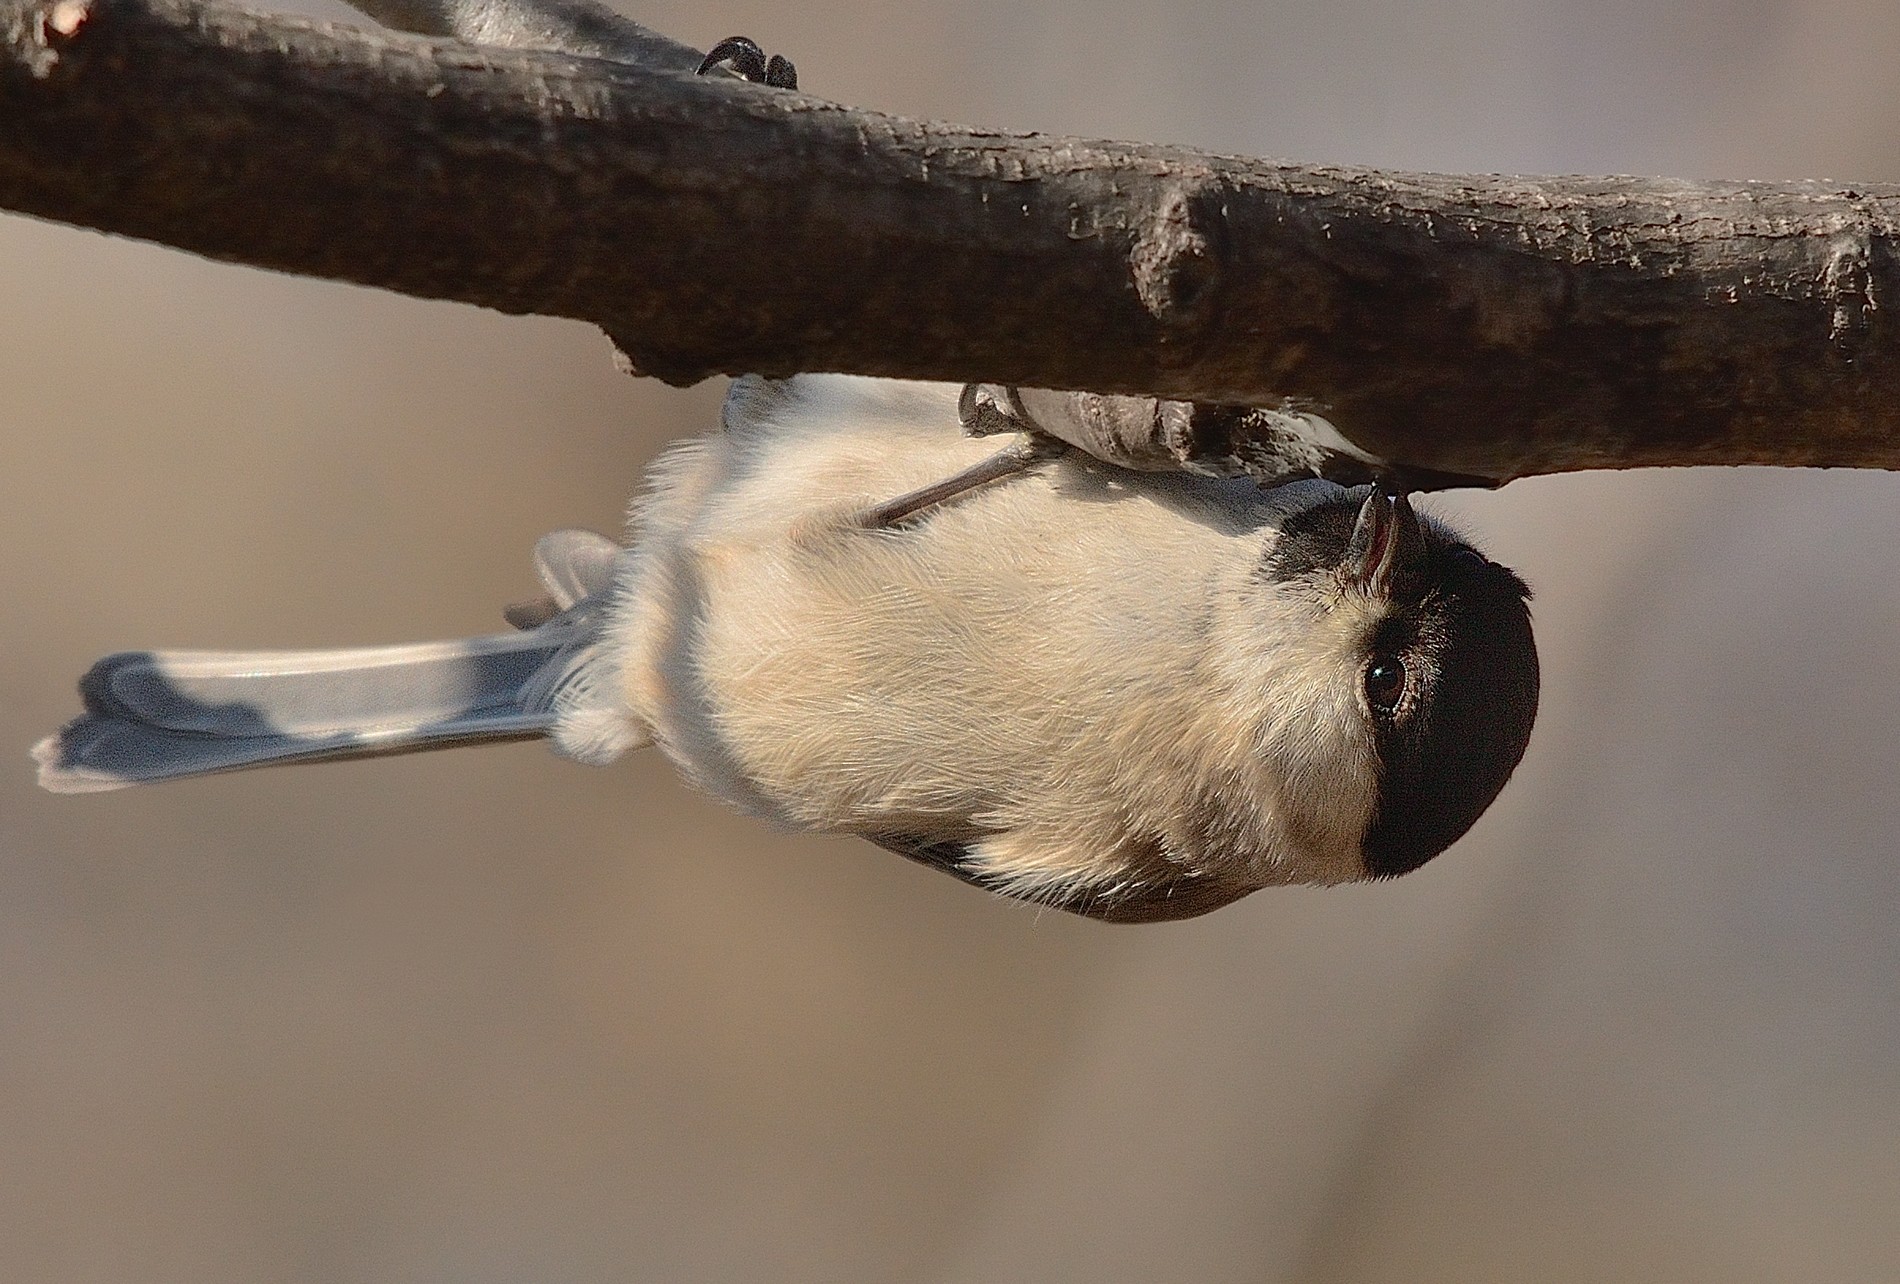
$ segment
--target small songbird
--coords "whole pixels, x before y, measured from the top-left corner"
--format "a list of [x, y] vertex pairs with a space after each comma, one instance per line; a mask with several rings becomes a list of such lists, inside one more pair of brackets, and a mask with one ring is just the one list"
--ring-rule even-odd
[[1338, 883], [1407, 873], [1457, 841], [1493, 801], [1525, 751], [1537, 707], [1538, 666], [1523, 581], [1399, 497], [1312, 480], [1265, 490], [1249, 481], [1124, 471], [1057, 444], [1023, 442], [1005, 452], [960, 430], [958, 387], [829, 376], [735, 381], [718, 433], [674, 447], [656, 463], [632, 511], [629, 547], [583, 532], [556, 532], [535, 551], [545, 596], [509, 612], [518, 631], [450, 642], [307, 652], [131, 652], [102, 659], [80, 683], [87, 713], [35, 748], [44, 787], [74, 793], [253, 766], [535, 737], [588, 764], [656, 744], [692, 782], [740, 808], [793, 827], [856, 835], [999, 893], [1105, 920], [1150, 921], [1199, 915], [1267, 885]]

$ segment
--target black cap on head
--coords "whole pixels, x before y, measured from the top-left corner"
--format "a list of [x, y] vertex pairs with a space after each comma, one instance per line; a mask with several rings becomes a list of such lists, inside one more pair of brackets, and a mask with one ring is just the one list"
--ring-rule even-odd
[[[1380, 766], [1378, 801], [1361, 846], [1368, 875], [1393, 876], [1414, 870], [1460, 838], [1495, 799], [1526, 750], [1538, 703], [1539, 669], [1528, 607], [1529, 590], [1514, 572], [1491, 561], [1435, 523], [1425, 522], [1400, 574], [1382, 573], [1379, 584], [1393, 608], [1368, 639], [1369, 664], [1384, 656], [1398, 661], [1407, 677], [1405, 695], [1392, 710], [1371, 712]], [[1358, 488], [1287, 518], [1264, 570], [1276, 581], [1323, 570], [1340, 572], [1347, 581], [1363, 580], [1367, 523], [1394, 519], [1378, 507], [1392, 502]], [[1408, 513], [1397, 511], [1400, 531]]]
[[1368, 874], [1391, 877], [1415, 869], [1462, 837], [1497, 796], [1527, 749], [1538, 702], [1539, 668], [1527, 604], [1528, 590], [1518, 576], [1459, 543], [1437, 549], [1425, 577], [1430, 586], [1423, 599], [1387, 621], [1399, 634], [1391, 638], [1405, 659], [1420, 667], [1418, 696], [1394, 718], [1380, 721], [1376, 738], [1381, 761], [1379, 803], [1362, 843]]

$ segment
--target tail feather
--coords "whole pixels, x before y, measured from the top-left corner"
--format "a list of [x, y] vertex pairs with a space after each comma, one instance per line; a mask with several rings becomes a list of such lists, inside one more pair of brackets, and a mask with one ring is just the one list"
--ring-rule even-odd
[[586, 600], [605, 596], [611, 590], [615, 566], [623, 550], [617, 543], [592, 531], [565, 528], [543, 536], [537, 543], [533, 555], [534, 569], [545, 590], [539, 597], [505, 607], [503, 616], [518, 629], [532, 629]]
[[535, 571], [559, 609], [565, 610], [587, 599], [605, 594], [612, 587], [615, 565], [623, 551], [620, 545], [598, 533], [580, 529], [563, 529], [542, 536], [535, 546], [533, 557]]
[[548, 719], [540, 714], [463, 719], [427, 726], [309, 736], [221, 738], [166, 731], [131, 722], [85, 715], [34, 746], [40, 786], [52, 792], [76, 794], [114, 790], [134, 785], [263, 766], [369, 756], [474, 743], [538, 738], [547, 732]]
[[530, 738], [548, 733], [556, 716], [544, 671], [567, 672], [572, 652], [590, 649], [591, 631], [583, 620], [568, 615], [531, 632], [404, 646], [296, 652], [131, 652], [100, 660], [79, 684], [87, 712], [34, 748], [41, 786], [56, 792], [93, 792], [135, 784], [276, 763], [387, 753], [470, 742]]
[[34, 747], [41, 786], [55, 792], [76, 793], [273, 764], [383, 754], [549, 735], [563, 716], [582, 728], [569, 755], [601, 763], [645, 741], [637, 725], [613, 704], [612, 690], [599, 677], [598, 629], [620, 548], [604, 537], [585, 531], [558, 531], [542, 539], [535, 550], [535, 569], [547, 593], [510, 618], [525, 631], [401, 646], [277, 652], [125, 652], [98, 661], [79, 683], [86, 713]]

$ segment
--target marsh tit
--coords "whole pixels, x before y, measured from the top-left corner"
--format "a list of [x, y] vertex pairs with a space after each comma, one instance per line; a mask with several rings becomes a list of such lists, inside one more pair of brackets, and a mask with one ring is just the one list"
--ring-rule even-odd
[[623, 547], [586, 532], [557, 532], [535, 551], [545, 596], [509, 613], [518, 631], [450, 642], [294, 653], [133, 652], [102, 659], [80, 683], [87, 712], [34, 750], [46, 788], [73, 793], [259, 765], [538, 737], [580, 762], [599, 764], [655, 744], [696, 784], [738, 807], [793, 827], [856, 835], [1001, 894], [1112, 921], [1148, 921], [1196, 916], [1267, 885], [1343, 883], [1412, 871], [1461, 837], [1497, 795], [1526, 749], [1538, 697], [1538, 667], [1523, 581], [1401, 498], [1315, 480], [1264, 490], [1249, 481], [1121, 470], [1064, 446], [1025, 440], [1005, 450], [961, 431], [956, 386], [808, 376], [735, 382], [718, 433], [674, 447], [653, 466]]

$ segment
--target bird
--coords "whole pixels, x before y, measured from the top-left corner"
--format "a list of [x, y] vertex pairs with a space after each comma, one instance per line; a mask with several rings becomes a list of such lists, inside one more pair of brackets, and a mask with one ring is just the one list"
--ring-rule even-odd
[[958, 386], [822, 374], [734, 380], [713, 433], [674, 445], [650, 466], [621, 543], [583, 530], [544, 536], [533, 557], [544, 593], [505, 612], [514, 630], [454, 641], [294, 652], [131, 651], [102, 658], [79, 683], [86, 712], [33, 748], [44, 788], [72, 794], [246, 768], [540, 737], [577, 762], [601, 765], [654, 745], [699, 789], [784, 827], [857, 836], [1001, 896], [1115, 923], [1194, 918], [1269, 885], [1328, 885], [1387, 878], [1415, 870], [1465, 835], [1502, 789], [1529, 745], [1540, 674], [1525, 581], [1403, 495], [1311, 478], [1265, 489], [1251, 480], [1123, 470], [1059, 442], [1017, 441], [1005, 451], [962, 430]]

